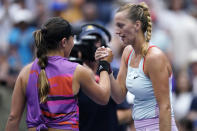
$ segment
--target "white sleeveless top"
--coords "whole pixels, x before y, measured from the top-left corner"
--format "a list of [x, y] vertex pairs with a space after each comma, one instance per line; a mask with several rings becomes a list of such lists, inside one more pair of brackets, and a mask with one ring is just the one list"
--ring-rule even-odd
[[[131, 93], [135, 96], [134, 101], [133, 109], [132, 110], [132, 114], [133, 120], [139, 120], [153, 118], [159, 117], [159, 109], [154, 93], [151, 80], [144, 74], [143, 68], [144, 58], [141, 58], [138, 68], [134, 68], [130, 66], [130, 63], [132, 55], [134, 51], [132, 51], [129, 57], [128, 66], [128, 68], [126, 80], [126, 87], [130, 93]], [[170, 102], [172, 98], [172, 94], [171, 90], [172, 86], [171, 87], [172, 83], [171, 77], [169, 82], [170, 84], [169, 92], [170, 94]], [[171, 115], [174, 116], [173, 110], [171, 104]]]

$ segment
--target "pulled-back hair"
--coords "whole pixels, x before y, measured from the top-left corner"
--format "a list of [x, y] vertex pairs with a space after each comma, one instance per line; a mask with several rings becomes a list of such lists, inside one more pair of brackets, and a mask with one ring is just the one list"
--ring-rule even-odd
[[54, 18], [50, 18], [46, 23], [42, 25], [41, 29], [38, 30], [34, 32], [34, 36], [36, 48], [36, 55], [39, 60], [38, 61], [38, 65], [40, 66], [41, 70], [38, 80], [38, 85], [39, 91], [40, 103], [43, 103], [47, 101], [47, 96], [49, 92], [50, 85], [49, 84], [45, 70], [46, 67], [48, 63], [47, 52], [50, 50], [54, 50], [59, 48], [59, 44], [62, 38], [65, 37], [68, 39], [69, 37], [73, 35], [72, 30], [72, 28], [68, 21], [65, 20], [59, 17], [52, 17]]
[[141, 21], [142, 25], [141, 28], [144, 34], [146, 34], [146, 44], [143, 45], [141, 49], [141, 52], [144, 57], [147, 53], [148, 47], [148, 42], [149, 42], [151, 38], [152, 26], [151, 18], [148, 6], [147, 5], [145, 2], [142, 2], [138, 4], [132, 4], [130, 3], [123, 6], [119, 8], [120, 9], [116, 12], [121, 12], [127, 10], [128, 10], [128, 18], [133, 21], [134, 21], [134, 22], [138, 20]]

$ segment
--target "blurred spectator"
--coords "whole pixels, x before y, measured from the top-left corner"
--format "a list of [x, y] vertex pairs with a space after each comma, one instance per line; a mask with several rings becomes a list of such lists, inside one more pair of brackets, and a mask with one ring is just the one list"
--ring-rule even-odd
[[11, 31], [9, 35], [9, 43], [12, 49], [12, 45], [13, 46], [16, 48], [20, 58], [20, 62], [22, 66], [26, 65], [27, 64], [32, 60], [33, 56], [32, 51], [33, 45], [33, 34], [32, 34], [35, 29], [34, 27], [30, 26], [30, 22], [33, 20], [33, 16], [32, 12], [31, 12], [27, 9], [20, 9], [15, 13], [14, 20], [15, 25]]
[[108, 1], [100, 2], [98, 4], [99, 12], [98, 16], [99, 20], [103, 22], [105, 26], [106, 25], [109, 24], [109, 23], [112, 19], [112, 9], [113, 11], [112, 4], [113, 0], [109, 1], [109, 0]]
[[7, 59], [9, 66], [9, 70], [8, 74], [9, 76], [8, 78], [9, 82], [7, 84], [8, 87], [14, 88], [14, 85], [17, 77], [20, 70], [21, 68], [22, 70], [22, 64], [17, 50], [17, 46], [10, 46], [8, 54], [9, 54]]
[[9, 4], [8, 0], [1, 0], [0, 3], [0, 34], [1, 38], [0, 45], [0, 52], [3, 52], [1, 51], [6, 52], [8, 49], [8, 45], [7, 41], [9, 32], [11, 30], [12, 24], [12, 23], [9, 11]]
[[193, 99], [191, 104], [190, 111], [188, 114], [188, 118], [187, 116], [188, 120], [190, 120], [191, 121], [193, 125], [194, 131], [197, 131], [197, 97], [193, 97], [195, 98]]
[[151, 43], [149, 44], [154, 45], [158, 47], [168, 55], [169, 45], [170, 47], [171, 41], [168, 34], [167, 34], [165, 30], [160, 27], [158, 23], [158, 19], [155, 12], [152, 9], [151, 13], [152, 23], [153, 25], [152, 30], [152, 34]]
[[112, 38], [112, 40], [110, 44], [111, 44], [111, 48], [112, 48], [114, 54], [114, 58], [111, 64], [111, 66], [115, 68], [119, 68], [120, 66], [121, 59], [122, 53], [124, 49], [124, 48], [127, 46], [123, 44], [119, 37], [116, 36], [118, 35], [114, 35]]
[[83, 17], [81, 9], [83, 5], [85, 2], [85, 0], [61, 0], [65, 2], [62, 2], [62, 3], [64, 7], [60, 7], [58, 8], [62, 8], [59, 14], [59, 16], [67, 20], [71, 23], [74, 23], [82, 19]]
[[177, 123], [179, 131], [195, 131], [197, 130], [193, 130], [193, 125], [192, 121], [186, 118], [181, 120], [180, 121], [178, 124]]
[[24, 9], [26, 9], [26, 7], [25, 0], [14, 0], [10, 5], [9, 10], [10, 16], [12, 19], [14, 23], [15, 21], [15, 17], [17, 17], [18, 16], [17, 11]]
[[9, 68], [7, 60], [7, 57], [5, 53], [1, 52], [0, 53], [0, 86], [3, 86], [1, 85], [6, 86], [7, 85], [8, 79], [7, 80], [8, 76], [8, 73], [9, 69], [8, 71]]
[[73, 24], [81, 26], [82, 25], [90, 23], [95, 23], [103, 25], [103, 24], [102, 22], [98, 20], [98, 9], [95, 3], [91, 2], [86, 2], [82, 7], [82, 12], [83, 18], [79, 21], [78, 21], [75, 23]]
[[176, 120], [179, 121], [185, 118], [189, 111], [192, 99], [193, 99], [192, 88], [191, 84], [190, 86], [189, 78], [188, 74], [186, 70], [180, 70], [176, 76], [175, 77], [176, 81], [175, 88], [175, 93], [173, 95], [173, 107], [175, 115]]
[[50, 6], [51, 12], [52, 10], [52, 15], [55, 16], [60, 16], [62, 12], [66, 11], [69, 7], [70, 5], [69, 6], [69, 1], [67, 0], [53, 0]]
[[89, 2], [94, 2], [97, 6], [97, 7], [99, 10], [98, 15], [98, 19], [105, 25], [109, 24], [110, 21], [111, 23], [112, 18], [113, 6], [113, 2], [116, 0], [86, 0]]
[[195, 18], [197, 19], [197, 0], [191, 0], [191, 3], [189, 8], [188, 9], [189, 13]]
[[189, 54], [188, 57], [188, 61], [189, 65], [190, 77], [191, 77], [190, 80], [192, 81], [190, 81], [193, 86], [193, 93], [196, 97], [197, 95], [197, 49], [195, 49], [191, 50], [188, 54]]
[[160, 12], [159, 11], [157, 16], [159, 17], [158, 19], [160, 24], [168, 33], [171, 39], [172, 43], [171, 43], [169, 48], [170, 50], [170, 58], [175, 70], [181, 69], [182, 68], [186, 66], [186, 61], [188, 57], [188, 52], [190, 52], [193, 48], [197, 48], [197, 36], [196, 38], [197, 30], [197, 24], [195, 19], [191, 16], [186, 13], [183, 6], [184, 5], [183, 0], [169, 0], [169, 4], [168, 6], [169, 10], [165, 10]]
[[34, 24], [38, 27], [40, 27], [44, 22], [47, 18], [47, 17], [51, 16], [49, 14], [50, 12], [48, 8], [47, 9], [45, 3], [47, 2], [43, 2], [43, 0], [42, 1], [38, 0], [36, 0], [35, 3], [36, 8], [35, 9], [35, 17], [34, 15], [35, 18], [33, 22], [33, 24]]

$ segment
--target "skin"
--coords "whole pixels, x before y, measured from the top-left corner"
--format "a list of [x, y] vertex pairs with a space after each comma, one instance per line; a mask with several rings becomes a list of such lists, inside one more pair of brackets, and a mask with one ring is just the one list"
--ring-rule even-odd
[[[110, 75], [111, 85], [112, 86], [111, 90], [111, 94], [113, 98], [117, 103], [121, 103], [125, 98], [127, 93], [126, 85], [125, 80], [126, 82], [127, 68], [127, 59], [132, 49], [134, 50], [130, 63], [128, 63], [132, 68], [138, 67], [141, 59], [143, 57], [140, 51], [141, 48], [144, 43], [145, 45], [145, 39], [144, 34], [141, 29], [141, 24], [143, 24], [139, 21], [134, 22], [129, 19], [128, 20], [127, 13], [127, 9], [126, 11], [118, 12], [115, 16], [116, 34], [118, 34], [122, 40], [124, 44], [128, 45], [124, 49], [121, 60], [120, 69], [116, 81], [112, 75]], [[156, 48], [150, 48], [146, 56], [145, 55], [144, 71], [145, 75], [152, 81], [153, 88], [155, 97], [159, 107], [159, 125], [160, 131], [171, 131], [171, 111], [169, 93], [169, 77], [171, 76], [172, 72], [171, 66], [167, 58], [163, 52], [160, 49]], [[99, 48], [96, 53], [95, 57], [96, 59], [100, 59], [104, 58], [101, 53], [106, 51], [102, 48]]]
[[[72, 86], [73, 92], [73, 94], [76, 95], [81, 87], [84, 92], [84, 93], [97, 103], [103, 105], [107, 104], [110, 96], [110, 79], [108, 74], [107, 71], [102, 71], [100, 74], [100, 80], [98, 84], [96, 82], [94, 78], [94, 74], [91, 70], [84, 67], [80, 65], [78, 65], [74, 73]], [[20, 73], [16, 81], [15, 87], [13, 93], [11, 107], [10, 115], [9, 116], [6, 127], [6, 131], [18, 131], [20, 120], [23, 113], [26, 102], [26, 89], [28, 81], [30, 71], [32, 64], [32, 63], [23, 68]], [[47, 55], [50, 56], [56, 56], [58, 55], [64, 57], [68, 57], [74, 44], [73, 42], [73, 38], [72, 36], [68, 39], [64, 38], [61, 40], [60, 47], [58, 50], [49, 51]], [[109, 57], [104, 60], [111, 62], [113, 56], [111, 52], [109, 50], [108, 54], [110, 54], [111, 58]], [[49, 131], [63, 131], [61, 130], [55, 129], [49, 128]], [[35, 131], [37, 129], [35, 128], [30, 128], [27, 130], [31, 131]], [[65, 131], [69, 131], [71, 130], [67, 130]]]

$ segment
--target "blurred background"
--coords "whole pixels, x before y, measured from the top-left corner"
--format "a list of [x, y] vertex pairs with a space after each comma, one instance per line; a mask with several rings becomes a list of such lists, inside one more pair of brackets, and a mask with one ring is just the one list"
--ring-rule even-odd
[[[112, 49], [115, 56], [111, 66], [119, 68], [121, 55], [124, 48], [124, 46], [114, 32], [113, 18], [117, 8], [121, 5], [128, 2], [140, 2], [145, 1], [149, 5], [153, 24], [153, 30], [150, 44], [155, 45], [165, 52], [173, 66], [173, 71], [174, 75], [173, 80], [173, 104], [177, 125], [180, 131], [197, 131], [197, 0], [0, 0], [0, 131], [4, 130], [10, 109], [11, 97], [15, 82], [18, 74], [22, 67], [23, 67], [34, 59], [34, 43], [32, 33], [41, 26], [42, 23], [52, 16], [59, 16], [65, 18], [75, 26], [79, 26], [88, 23], [96, 23], [105, 26], [111, 33], [113, 37], [111, 43], [108, 43]], [[24, 113], [20, 127], [20, 131], [26, 131], [25, 117], [25, 113]], [[130, 104], [132, 104], [132, 99], [129, 94], [127, 98]], [[128, 126], [127, 131], [133, 131]]]

